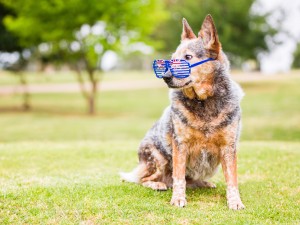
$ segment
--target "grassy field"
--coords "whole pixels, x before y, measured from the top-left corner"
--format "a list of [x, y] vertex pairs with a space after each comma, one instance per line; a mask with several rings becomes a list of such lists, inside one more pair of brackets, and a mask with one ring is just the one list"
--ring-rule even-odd
[[[117, 172], [131, 170], [137, 163], [136, 151], [140, 140], [157, 119], [168, 102], [167, 89], [157, 89], [104, 92], [100, 93], [98, 108], [99, 113], [93, 117], [85, 116], [85, 103], [80, 94], [36, 94], [32, 96], [33, 111], [25, 113], [15, 109], [20, 102], [20, 96], [0, 96], [0, 224], [300, 224], [300, 182], [299, 178], [300, 158], [300, 76], [287, 77], [276, 81], [242, 82], [246, 95], [243, 101], [243, 128], [239, 152], [239, 179], [241, 195], [247, 209], [237, 212], [228, 210], [226, 205], [225, 184], [221, 170], [212, 180], [218, 185], [215, 190], [197, 189], [187, 190], [188, 206], [182, 210], [169, 205], [171, 190], [164, 192], [156, 192], [137, 185], [121, 182]], [[113, 80], [118, 78], [107, 78]]]

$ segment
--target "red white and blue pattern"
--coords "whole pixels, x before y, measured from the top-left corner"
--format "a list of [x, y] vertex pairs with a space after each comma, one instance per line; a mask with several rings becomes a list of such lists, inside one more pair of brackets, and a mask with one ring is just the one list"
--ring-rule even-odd
[[188, 61], [182, 59], [178, 59], [166, 60], [162, 59], [154, 60], [153, 65], [153, 69], [155, 73], [155, 75], [159, 78], [168, 77], [171, 75], [166, 75], [169, 69], [173, 77], [180, 78], [185, 78], [189, 76], [191, 72], [191, 68], [202, 64], [209, 61], [213, 60], [215, 59], [209, 58], [196, 63], [195, 63], [191, 65]]

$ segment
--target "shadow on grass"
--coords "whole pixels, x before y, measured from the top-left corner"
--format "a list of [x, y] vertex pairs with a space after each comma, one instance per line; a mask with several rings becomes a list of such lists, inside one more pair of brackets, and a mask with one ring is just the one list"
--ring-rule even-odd
[[27, 113], [31, 111], [29, 110], [30, 111], [26, 110], [22, 109], [24, 108], [18, 107], [0, 107], [0, 112], [1, 114], [12, 113]]
[[[108, 193], [116, 198], [119, 198], [123, 196], [127, 198], [130, 193], [130, 201], [135, 199], [139, 202], [153, 202], [156, 204], [165, 205], [163, 206], [169, 205], [172, 195], [172, 189], [168, 189], [167, 191], [156, 191], [149, 188], [146, 188], [140, 185], [131, 183], [124, 182], [120, 185], [104, 187], [104, 192]], [[187, 188], [186, 193], [188, 204], [195, 205], [193, 204], [198, 204], [202, 202], [209, 203], [218, 204], [220, 203], [226, 205], [226, 188], [225, 184], [218, 184], [216, 188]]]

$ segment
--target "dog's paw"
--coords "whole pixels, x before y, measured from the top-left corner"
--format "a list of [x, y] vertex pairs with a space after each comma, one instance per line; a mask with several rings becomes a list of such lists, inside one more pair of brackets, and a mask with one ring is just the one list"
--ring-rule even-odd
[[141, 184], [145, 187], [148, 187], [154, 190], [160, 191], [164, 191], [168, 189], [167, 188], [166, 184], [162, 182], [147, 181]]
[[245, 208], [245, 207], [242, 202], [240, 196], [238, 188], [234, 186], [231, 186], [227, 187], [227, 202], [229, 209], [236, 210], [240, 210]]
[[203, 185], [199, 187], [210, 188], [216, 188], [216, 185], [215, 184], [211, 182], [203, 181]]
[[241, 200], [239, 199], [236, 199], [228, 201], [228, 205], [229, 209], [236, 210], [240, 210], [245, 208], [245, 207]]
[[171, 201], [171, 205], [178, 206], [176, 207], [181, 207], [181, 208], [186, 206], [187, 204], [186, 198], [184, 197], [172, 197]]

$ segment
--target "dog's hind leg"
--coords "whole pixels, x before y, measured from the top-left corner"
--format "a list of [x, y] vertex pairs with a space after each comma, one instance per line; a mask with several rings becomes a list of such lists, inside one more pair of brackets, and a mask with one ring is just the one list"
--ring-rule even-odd
[[120, 173], [123, 180], [131, 182], [140, 183], [144, 186], [150, 188], [154, 190], [165, 190], [172, 185], [171, 172], [170, 175], [167, 168], [168, 160], [153, 146], [148, 145], [140, 149], [139, 154], [139, 159], [140, 163], [136, 169], [129, 173]]
[[142, 183], [143, 186], [148, 187], [154, 190], [165, 190], [172, 185], [169, 178], [168, 177], [167, 166], [168, 162], [164, 157], [156, 148], [152, 148], [148, 153], [151, 152], [147, 158], [147, 164], [154, 166], [153, 169], [154, 173], [153, 173], [148, 176], [146, 176], [141, 179]]
[[128, 173], [121, 173], [121, 175], [122, 179], [129, 182], [140, 183], [145, 187], [152, 188], [150, 189], [157, 190], [161, 190], [159, 191], [167, 190], [167, 186], [164, 182], [158, 181], [155, 180], [161, 180], [161, 179], [163, 175], [157, 167], [155, 172], [151, 174], [151, 173], [155, 169], [151, 169], [144, 163], [140, 163], [132, 172]]
[[156, 168], [154, 158], [152, 155], [152, 149], [148, 146], [141, 146], [139, 150], [139, 163], [137, 167], [132, 171], [128, 173], [125, 173], [121, 172], [120, 174], [123, 181], [138, 183], [142, 183], [143, 181], [142, 179], [150, 176], [156, 172]]

